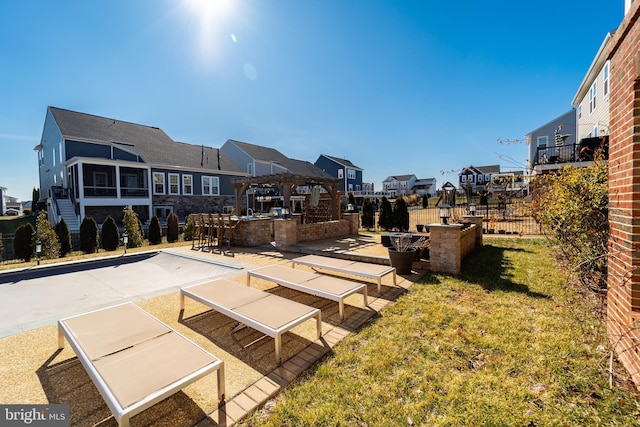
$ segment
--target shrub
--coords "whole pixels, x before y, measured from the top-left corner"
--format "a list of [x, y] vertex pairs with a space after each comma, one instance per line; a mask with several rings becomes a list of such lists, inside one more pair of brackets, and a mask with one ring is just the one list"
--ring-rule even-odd
[[54, 229], [60, 244], [60, 257], [64, 257], [71, 252], [71, 237], [70, 232], [68, 226], [63, 217], [56, 225]]
[[133, 248], [142, 246], [143, 240], [142, 230], [141, 223], [136, 213], [129, 207], [125, 207], [123, 211], [124, 212], [123, 219], [125, 230], [128, 236], [128, 247]]
[[83, 220], [80, 226], [80, 250], [87, 254], [96, 252], [98, 245], [98, 229], [97, 224], [93, 217], [87, 216]]
[[185, 241], [189, 241], [193, 240], [193, 236], [195, 229], [195, 221], [193, 217], [193, 215], [188, 215], [183, 231], [183, 237]]
[[393, 212], [391, 204], [387, 198], [383, 196], [381, 200], [380, 207], [380, 212], [378, 222], [378, 226], [386, 231], [390, 231], [393, 227], [394, 224], [393, 219]]
[[149, 230], [149, 244], [154, 245], [160, 244], [162, 239], [162, 233], [160, 225], [158, 218], [154, 215], [150, 221]]
[[404, 198], [397, 198], [394, 203], [393, 210], [393, 226], [401, 232], [409, 231], [409, 214], [406, 202], [405, 202]]
[[42, 211], [37, 215], [36, 226], [36, 231], [33, 240], [34, 244], [39, 241], [42, 245], [42, 250], [40, 257], [44, 259], [54, 259], [60, 257], [60, 248], [61, 246], [57, 235], [51, 225], [47, 217], [47, 211]]
[[105, 220], [102, 225], [101, 236], [101, 240], [102, 248], [108, 251], [114, 251], [118, 248], [120, 239], [119, 232], [117, 225], [114, 219], [109, 215]]
[[179, 240], [179, 221], [178, 217], [174, 212], [170, 212], [167, 218], [167, 243], [173, 243]]
[[25, 223], [16, 229], [13, 242], [15, 255], [16, 259], [22, 259], [26, 262], [29, 262], [33, 256], [34, 251], [33, 242], [33, 237], [35, 233], [34, 227], [29, 223]]
[[422, 207], [423, 209], [428, 207], [428, 203], [430, 195], [427, 193], [425, 193], [422, 197]]
[[607, 165], [601, 161], [596, 161], [584, 168], [564, 167], [554, 174], [544, 175], [535, 182], [536, 188], [531, 206], [533, 216], [541, 225], [546, 234], [558, 244], [560, 261], [567, 262], [577, 280], [592, 291], [605, 292], [607, 284], [607, 243], [609, 238], [608, 215], [608, 182]]
[[362, 226], [368, 230], [374, 227], [375, 223], [374, 216], [374, 208], [369, 198], [365, 198], [363, 202], [362, 211]]

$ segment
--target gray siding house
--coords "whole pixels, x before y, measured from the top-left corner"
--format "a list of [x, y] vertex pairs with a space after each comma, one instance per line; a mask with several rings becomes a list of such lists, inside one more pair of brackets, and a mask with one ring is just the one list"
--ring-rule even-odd
[[53, 224], [63, 217], [71, 230], [78, 229], [81, 221], [87, 216], [92, 216], [100, 225], [109, 214], [119, 221], [125, 206], [131, 207], [144, 222], [156, 215], [163, 221], [170, 211], [176, 213], [182, 221], [191, 212], [221, 212], [223, 206], [235, 205], [235, 195], [230, 183], [231, 178], [246, 176], [244, 171], [218, 149], [177, 142], [158, 128], [48, 106], [40, 145], [37, 146], [41, 195], [46, 200], [49, 219]]
[[576, 112], [572, 109], [554, 119], [529, 133], [525, 137], [526, 142], [529, 147], [529, 162], [530, 174], [534, 175], [557, 169], [567, 163], [574, 161], [576, 148]]

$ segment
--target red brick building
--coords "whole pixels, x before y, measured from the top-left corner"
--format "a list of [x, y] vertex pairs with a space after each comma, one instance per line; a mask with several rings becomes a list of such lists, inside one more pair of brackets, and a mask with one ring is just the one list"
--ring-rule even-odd
[[636, 384], [640, 389], [640, 18], [640, 0], [625, 0], [625, 17], [613, 36], [607, 55], [611, 65], [610, 92], [610, 140], [609, 163], [610, 225], [608, 295], [608, 333], [619, 358], [631, 375]]

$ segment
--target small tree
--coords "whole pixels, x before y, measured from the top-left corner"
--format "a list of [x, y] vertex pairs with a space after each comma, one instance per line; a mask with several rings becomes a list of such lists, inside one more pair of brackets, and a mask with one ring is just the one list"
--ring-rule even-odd
[[150, 221], [149, 230], [149, 244], [154, 245], [160, 244], [162, 239], [162, 233], [160, 225], [158, 218], [154, 215]]
[[114, 251], [118, 248], [119, 244], [120, 237], [118, 228], [116, 223], [114, 219], [109, 215], [105, 220], [102, 225], [101, 236], [101, 240], [102, 248], [108, 251]]
[[362, 211], [362, 226], [368, 230], [374, 227], [374, 208], [369, 198], [365, 198], [363, 202]]
[[357, 207], [354, 195], [352, 194], [354, 193], [349, 192], [348, 195], [348, 203], [352, 205], [354, 210], [357, 211]]
[[381, 200], [380, 207], [380, 212], [378, 222], [378, 226], [386, 231], [390, 231], [393, 227], [393, 212], [391, 204], [387, 198], [383, 196]]
[[424, 209], [428, 207], [428, 202], [430, 197], [429, 193], [425, 193], [422, 197], [422, 208]]
[[401, 232], [405, 232], [409, 230], [409, 214], [406, 202], [403, 198], [397, 198], [394, 203], [393, 210], [393, 226]]
[[98, 227], [96, 222], [93, 217], [88, 216], [83, 219], [80, 228], [80, 250], [87, 254], [91, 253], [95, 253], [98, 247]]
[[60, 244], [60, 257], [64, 257], [71, 252], [71, 237], [69, 229], [67, 224], [63, 217], [56, 225], [54, 229]]
[[136, 213], [131, 208], [126, 206], [123, 211], [124, 212], [123, 219], [125, 230], [128, 236], [128, 247], [133, 248], [142, 246], [143, 241], [142, 228], [140, 222]]
[[33, 244], [39, 241], [42, 245], [42, 251], [40, 255], [42, 259], [54, 259], [60, 257], [60, 242], [47, 217], [47, 211], [41, 211], [38, 215], [36, 222], [36, 231], [33, 237]]
[[189, 241], [193, 240], [193, 236], [195, 229], [195, 221], [193, 217], [193, 215], [188, 215], [183, 231], [183, 237], [185, 241]]
[[34, 227], [29, 223], [25, 223], [16, 229], [13, 242], [15, 255], [17, 259], [22, 259], [26, 262], [29, 262], [33, 256], [34, 251], [33, 242], [33, 236], [35, 233]]
[[170, 212], [167, 218], [167, 243], [173, 243], [179, 240], [179, 221], [178, 217], [174, 212]]
[[40, 190], [35, 188], [33, 188], [32, 193], [32, 204], [31, 211], [33, 215], [37, 212], [37, 208], [40, 197]]

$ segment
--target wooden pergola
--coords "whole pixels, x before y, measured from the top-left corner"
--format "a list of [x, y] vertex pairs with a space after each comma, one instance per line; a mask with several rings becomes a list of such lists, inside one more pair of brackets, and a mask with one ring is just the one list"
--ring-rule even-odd
[[247, 190], [251, 188], [258, 188], [273, 187], [277, 188], [284, 199], [284, 206], [290, 206], [291, 197], [295, 189], [300, 186], [321, 186], [326, 190], [332, 201], [331, 218], [335, 220], [339, 219], [338, 196], [338, 186], [341, 180], [337, 178], [326, 178], [314, 176], [300, 175], [288, 173], [282, 173], [280, 174], [275, 174], [241, 178], [235, 178], [231, 180], [231, 184], [235, 191], [236, 203], [235, 209], [238, 214], [240, 211], [240, 200]]

